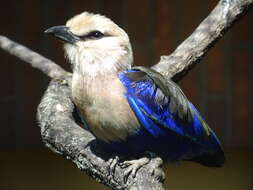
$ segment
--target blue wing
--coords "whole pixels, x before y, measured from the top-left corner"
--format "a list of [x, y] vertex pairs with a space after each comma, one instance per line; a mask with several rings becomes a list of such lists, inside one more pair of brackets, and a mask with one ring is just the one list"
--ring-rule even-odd
[[211, 155], [218, 158], [219, 165], [224, 162], [224, 155], [219, 141], [214, 132], [209, 127], [192, 103], [189, 102], [181, 90], [176, 84], [169, 80], [165, 80], [160, 74], [152, 70], [142, 67], [137, 67], [125, 72], [120, 73], [119, 77], [126, 89], [125, 95], [131, 107], [142, 126], [146, 129], [146, 131], [156, 139], [163, 138], [170, 138], [170, 135], [175, 136], [186, 144], [188, 149], [196, 149], [193, 151], [198, 153], [194, 160], [201, 163], [203, 159], [209, 159]]

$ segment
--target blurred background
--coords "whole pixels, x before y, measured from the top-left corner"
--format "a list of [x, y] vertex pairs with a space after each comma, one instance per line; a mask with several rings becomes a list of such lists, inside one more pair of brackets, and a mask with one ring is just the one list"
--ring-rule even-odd
[[[252, 124], [253, 112], [253, 51], [253, 12], [246, 16], [229, 31], [207, 55], [196, 68], [189, 73], [180, 83], [186, 95], [201, 111], [210, 125], [214, 129], [224, 145], [226, 153], [227, 161], [224, 167], [220, 169], [212, 169], [189, 163], [182, 163], [178, 165], [165, 165], [166, 175], [166, 189], [186, 189], [190, 190], [207, 189], [221, 190], [225, 189], [236, 190], [253, 190], [253, 128]], [[160, 55], [168, 55], [187, 37], [191, 34], [198, 25], [210, 12], [218, 1], [214, 0], [210, 1], [196, 0], [161, 0], [157, 1], [149, 0], [60, 0], [10, 0], [1, 2], [0, 13], [0, 33], [22, 44], [51, 59], [69, 71], [69, 67], [64, 59], [62, 45], [59, 41], [44, 35], [43, 31], [51, 26], [64, 24], [66, 20], [76, 14], [86, 11], [103, 14], [109, 17], [128, 32], [132, 42], [135, 58], [135, 64], [150, 66], [158, 62]], [[0, 121], [1, 125], [0, 140], [0, 189], [6, 190], [55, 189], [67, 190], [72, 189], [107, 189], [106, 187], [96, 182], [77, 169], [71, 162], [53, 153], [45, 147], [41, 140], [40, 133], [36, 120], [36, 109], [49, 82], [49, 78], [16, 58], [0, 50], [1, 67], [0, 76], [2, 83], [0, 102], [1, 108]]]

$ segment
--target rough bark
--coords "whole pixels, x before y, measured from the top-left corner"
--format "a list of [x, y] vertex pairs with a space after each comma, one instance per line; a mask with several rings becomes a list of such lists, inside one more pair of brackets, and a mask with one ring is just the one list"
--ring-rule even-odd
[[[110, 172], [108, 160], [114, 155], [110, 152], [106, 152], [97, 144], [96, 140], [91, 133], [80, 127], [75, 116], [75, 110], [70, 95], [70, 88], [71, 74], [65, 71], [50, 60], [14, 42], [3, 36], [0, 36], [0, 47], [13, 55], [18, 57], [32, 66], [40, 70], [53, 79], [43, 97], [39, 106], [37, 115], [43, 141], [50, 149], [62, 155], [76, 164], [79, 169], [83, 170], [98, 181], [114, 189], [163, 189], [163, 182], [165, 177], [161, 167], [162, 163], [161, 158], [153, 158], [151, 162], [140, 169], [135, 178], [129, 178], [125, 184], [124, 177], [124, 173], [125, 169], [123, 169], [117, 165], [114, 173]], [[185, 40], [170, 56], [162, 56], [160, 62], [152, 67], [166, 77], [171, 78], [176, 81], [180, 80], [192, 68], [193, 68], [215, 43], [232, 25], [236, 21], [252, 8], [253, 0], [221, 0], [215, 8], [210, 14], [197, 28], [190, 37]]]

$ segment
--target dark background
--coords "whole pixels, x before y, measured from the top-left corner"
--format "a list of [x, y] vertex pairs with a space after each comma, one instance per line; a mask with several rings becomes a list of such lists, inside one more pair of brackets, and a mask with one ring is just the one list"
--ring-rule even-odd
[[[253, 57], [253, 16], [251, 12], [232, 28], [207, 55], [202, 62], [183, 79], [180, 84], [188, 98], [199, 108], [211, 127], [216, 131], [225, 147], [227, 162], [223, 169], [212, 169], [203, 167], [196, 164], [184, 163], [177, 165], [166, 165], [167, 178], [166, 183], [167, 189], [220, 189], [249, 190], [253, 189], [253, 169], [252, 165], [253, 157], [253, 129], [252, 125], [253, 109], [253, 67], [252, 63]], [[86, 11], [103, 14], [109, 17], [126, 30], [130, 36], [132, 42], [135, 58], [135, 64], [149, 66], [158, 62], [161, 54], [170, 54], [186, 37], [190, 35], [200, 22], [206, 17], [216, 4], [217, 0], [208, 1], [198, 0], [162, 0], [158, 1], [146, 0], [77, 0], [73, 1], [65, 0], [60, 1], [44, 0], [9, 0], [1, 2], [0, 13], [0, 33], [34, 50], [51, 59], [63, 67], [69, 70], [69, 66], [65, 62], [61, 43], [43, 34], [44, 30], [51, 26], [64, 24], [73, 15]], [[72, 189], [106, 189], [105, 187], [92, 180], [77, 169], [72, 163], [53, 153], [44, 146], [41, 140], [40, 133], [36, 120], [36, 108], [50, 80], [39, 71], [33, 69], [27, 64], [0, 50], [1, 65], [0, 78], [2, 84], [0, 102], [0, 121], [1, 125], [0, 140], [0, 189], [49, 189], [59, 189], [63, 190]]]

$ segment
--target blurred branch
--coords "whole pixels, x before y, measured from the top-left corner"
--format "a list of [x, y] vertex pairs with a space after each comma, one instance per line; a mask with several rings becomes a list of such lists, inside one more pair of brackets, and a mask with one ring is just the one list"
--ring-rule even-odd
[[[129, 178], [126, 184], [124, 180], [124, 170], [117, 165], [115, 169], [115, 172], [111, 173], [109, 160], [113, 155], [100, 148], [92, 134], [79, 126], [76, 121], [74, 107], [70, 95], [70, 88], [67, 81], [71, 81], [71, 74], [67, 72], [50, 60], [36, 53], [25, 47], [14, 42], [3, 36], [0, 36], [0, 47], [11, 54], [17, 56], [25, 62], [30, 63], [32, 67], [39, 69], [48, 76], [53, 79], [65, 79], [63, 80], [53, 80], [50, 84], [42, 99], [38, 109], [37, 115], [41, 130], [41, 135], [44, 142], [50, 149], [64, 156], [76, 164], [78, 168], [86, 172], [98, 181], [105, 184], [113, 189], [163, 189], [164, 174], [161, 168], [162, 161], [158, 158], [152, 159], [150, 163], [142, 167], [137, 173], [136, 178]], [[180, 80], [207, 52], [232, 24], [236, 21], [252, 7], [253, 0], [221, 0], [211, 13], [199, 26], [190, 37], [185, 40], [170, 56], [162, 56], [160, 62], [156, 65], [152, 67], [167, 77], [171, 77], [176, 81]]]
[[33, 67], [41, 71], [45, 74], [51, 78], [56, 79], [61, 79], [66, 78], [66, 75], [70, 74], [63, 69], [58, 65], [52, 61], [31, 50], [30, 49], [11, 40], [4, 36], [0, 36], [0, 46], [2, 49], [15, 56], [27, 63], [28, 63]]
[[180, 80], [201, 60], [215, 43], [220, 39], [229, 28], [252, 8], [253, 4], [253, 0], [220, 0], [218, 4], [208, 16], [195, 30], [182, 44], [180, 44], [174, 52], [168, 56], [161, 56], [160, 62], [152, 67], [166, 77], [171, 78], [176, 82]]

